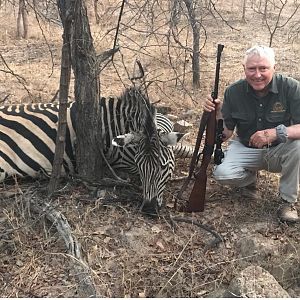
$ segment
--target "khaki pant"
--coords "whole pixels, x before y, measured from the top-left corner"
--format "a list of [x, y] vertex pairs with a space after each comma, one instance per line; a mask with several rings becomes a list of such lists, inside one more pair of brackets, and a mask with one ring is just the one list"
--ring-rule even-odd
[[300, 175], [300, 140], [292, 140], [267, 149], [258, 149], [245, 147], [242, 143], [240, 143], [238, 138], [231, 140], [228, 148], [225, 152], [225, 157], [220, 165], [216, 166], [214, 170], [214, 177], [219, 183], [231, 185], [239, 187], [244, 187], [256, 181], [256, 171], [261, 170], [266, 170], [275, 173], [281, 173], [279, 189], [280, 196], [285, 200], [292, 203], [297, 201]]

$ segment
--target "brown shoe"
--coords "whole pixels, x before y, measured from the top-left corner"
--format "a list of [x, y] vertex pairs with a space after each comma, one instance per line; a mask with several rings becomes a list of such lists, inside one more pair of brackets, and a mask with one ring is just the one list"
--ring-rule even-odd
[[285, 202], [278, 210], [278, 216], [281, 222], [288, 222], [292, 223], [299, 222], [300, 220], [299, 216], [294, 204]]

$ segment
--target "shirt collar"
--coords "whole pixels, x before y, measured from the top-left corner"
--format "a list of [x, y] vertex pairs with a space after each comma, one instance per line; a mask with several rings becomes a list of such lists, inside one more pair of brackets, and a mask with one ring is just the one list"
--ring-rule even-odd
[[271, 83], [270, 81], [269, 87], [269, 91], [275, 94], [278, 94], [278, 90], [276, 77], [274, 74]]

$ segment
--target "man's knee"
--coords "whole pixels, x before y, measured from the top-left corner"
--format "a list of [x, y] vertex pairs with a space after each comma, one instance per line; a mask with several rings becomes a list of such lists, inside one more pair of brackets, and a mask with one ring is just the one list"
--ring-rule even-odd
[[235, 186], [240, 187], [246, 186], [256, 181], [256, 172], [251, 171], [246, 169], [242, 167], [237, 166], [233, 168], [228, 168], [228, 166], [220, 164], [214, 169], [213, 175], [216, 181], [221, 184], [227, 185], [231, 185]]
[[300, 161], [300, 140], [294, 140], [290, 142], [287, 145], [288, 150], [289, 154], [287, 155], [292, 155], [294, 157], [298, 158]]
[[220, 182], [224, 181], [228, 181], [235, 180], [239, 178], [243, 177], [244, 169], [239, 167], [231, 168], [228, 167], [223, 164], [219, 164], [221, 165], [216, 166], [214, 170], [213, 175], [216, 180]]
[[296, 167], [300, 161], [300, 140], [292, 140], [294, 141], [290, 141], [284, 145], [281, 151], [282, 151], [282, 157], [283, 161], [281, 162], [285, 162], [289, 164], [291, 163], [295, 164]]

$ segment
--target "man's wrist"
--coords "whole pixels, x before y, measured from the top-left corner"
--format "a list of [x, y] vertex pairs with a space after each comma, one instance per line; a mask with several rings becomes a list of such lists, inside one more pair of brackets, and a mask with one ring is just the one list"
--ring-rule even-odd
[[281, 124], [279, 125], [274, 129], [276, 129], [276, 133], [277, 141], [281, 142], [279, 143], [283, 143], [287, 142], [288, 139], [287, 128], [285, 125]]

